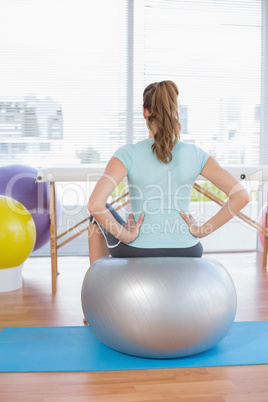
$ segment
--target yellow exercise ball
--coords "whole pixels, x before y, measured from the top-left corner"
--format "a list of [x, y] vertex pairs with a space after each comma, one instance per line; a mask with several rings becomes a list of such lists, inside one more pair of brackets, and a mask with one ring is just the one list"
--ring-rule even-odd
[[1, 251], [0, 256], [0, 269], [16, 267], [22, 264], [28, 257], [31, 253], [34, 247], [36, 239], [36, 229], [34, 221], [28, 210], [19, 202], [9, 197], [4, 196], [0, 196], [0, 247]]

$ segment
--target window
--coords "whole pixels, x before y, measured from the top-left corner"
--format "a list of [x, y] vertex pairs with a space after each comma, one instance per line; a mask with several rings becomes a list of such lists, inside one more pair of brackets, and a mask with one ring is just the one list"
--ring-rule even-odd
[[[41, 165], [78, 164], [86, 162], [92, 158], [81, 157], [81, 153], [90, 152], [95, 163], [107, 161], [111, 154], [119, 146], [125, 144], [126, 88], [126, 41], [127, 35], [126, 4], [124, 0], [111, 1], [107, 0], [94, 1], [82, 0], [5, 0], [1, 3], [0, 24], [0, 138], [2, 143], [13, 143], [14, 152], [5, 153], [3, 145], [0, 150], [2, 165], [10, 163], [27, 163], [37, 167]], [[17, 152], [23, 142], [25, 146], [25, 154]], [[51, 146], [43, 146], [48, 141]]]
[[[118, 0], [114, 2], [103, 0], [92, 2], [85, 0], [3, 0], [0, 15], [0, 85], [1, 89], [0, 110], [1, 164], [26, 161], [34, 166], [62, 164], [99, 163], [106, 162], [118, 147], [129, 141], [138, 141], [146, 138], [147, 133], [142, 114], [142, 91], [148, 83], [170, 78], [176, 82], [180, 90], [179, 109], [182, 128], [181, 136], [184, 141], [194, 142], [207, 150], [222, 163], [236, 163], [259, 164], [262, 139], [260, 135], [260, 125], [262, 65], [262, 7], [267, 1], [255, 0], [193, 0]], [[42, 146], [47, 140], [51, 146]]]
[[177, 0], [135, 0], [136, 9], [135, 30], [137, 34], [134, 60], [139, 64], [134, 66], [137, 107], [143, 87], [152, 82], [170, 79], [177, 83], [180, 91], [179, 97], [181, 108], [180, 112], [182, 127], [181, 139], [194, 142], [208, 151], [222, 163], [245, 163], [250, 165], [259, 163], [260, 133], [260, 121], [256, 119], [256, 110], [259, 106], [261, 97], [261, 1], [248, 1], [236, 0], [232, 1], [202, 0], [191, 1]]

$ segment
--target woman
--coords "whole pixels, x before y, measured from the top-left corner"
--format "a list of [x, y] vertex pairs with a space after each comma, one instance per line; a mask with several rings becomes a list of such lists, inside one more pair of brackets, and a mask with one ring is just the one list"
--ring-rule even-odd
[[[177, 86], [171, 81], [163, 81], [149, 85], [144, 91], [143, 98], [143, 113], [149, 132], [148, 138], [135, 144], [128, 144], [117, 150], [107, 165], [104, 174], [96, 185], [89, 200], [88, 209], [92, 216], [90, 226], [89, 247], [91, 264], [100, 257], [111, 254], [116, 257], [176, 256], [187, 257], [201, 257], [203, 251], [202, 246], [198, 239], [208, 235], [216, 230], [227, 222], [239, 212], [249, 201], [248, 194], [242, 185], [229, 173], [218, 164], [216, 160], [197, 146], [180, 141], [180, 125], [179, 121], [177, 99], [179, 92]], [[214, 216], [199, 227], [189, 213], [189, 207], [192, 187], [199, 174], [210, 181], [228, 196], [228, 200]], [[127, 176], [128, 180], [132, 213], [126, 223], [119, 215], [106, 201], [116, 187]]]

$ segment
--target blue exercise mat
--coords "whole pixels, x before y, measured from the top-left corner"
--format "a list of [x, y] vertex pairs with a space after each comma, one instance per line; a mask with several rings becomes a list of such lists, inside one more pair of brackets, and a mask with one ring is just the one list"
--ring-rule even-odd
[[129, 356], [115, 351], [102, 344], [87, 327], [27, 327], [3, 328], [0, 334], [0, 372], [63, 372], [86, 371], [98, 371], [121, 370], [196, 367], [267, 364], [268, 360], [268, 321], [260, 321], [256, 322], [235, 322], [226, 337], [215, 347], [203, 353], [185, 358], [171, 359], [148, 359]]

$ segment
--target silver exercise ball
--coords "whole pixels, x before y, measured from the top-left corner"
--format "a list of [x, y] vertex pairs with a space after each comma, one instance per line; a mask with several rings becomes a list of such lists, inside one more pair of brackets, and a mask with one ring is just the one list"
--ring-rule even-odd
[[167, 257], [155, 258], [121, 258], [103, 257], [96, 261], [89, 269], [84, 279], [82, 289], [82, 307], [87, 323], [94, 334], [106, 345], [120, 352], [131, 355], [149, 358], [171, 358], [188, 356], [208, 350], [217, 344], [227, 333], [235, 318], [237, 301], [235, 287], [230, 275], [220, 263], [212, 259]]

